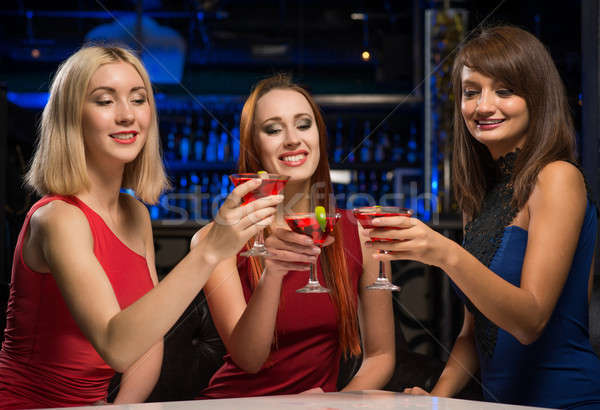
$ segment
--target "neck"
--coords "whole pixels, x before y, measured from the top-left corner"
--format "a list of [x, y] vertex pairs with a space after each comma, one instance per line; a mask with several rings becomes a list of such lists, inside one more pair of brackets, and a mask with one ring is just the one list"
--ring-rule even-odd
[[101, 171], [89, 166], [87, 167], [89, 185], [88, 188], [76, 194], [76, 196], [87, 204], [98, 213], [102, 215], [114, 215], [118, 213], [119, 195], [123, 177], [124, 167], [116, 167], [109, 172]]
[[488, 150], [495, 161], [502, 157], [503, 157], [510, 153], [521, 149], [524, 143], [524, 137], [521, 137], [517, 142], [513, 141], [501, 141], [495, 144], [491, 145], [487, 145]]

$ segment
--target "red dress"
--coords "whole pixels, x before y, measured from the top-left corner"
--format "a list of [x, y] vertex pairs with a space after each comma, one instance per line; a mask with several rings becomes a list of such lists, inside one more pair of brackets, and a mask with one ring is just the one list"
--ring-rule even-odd
[[94, 252], [110, 281], [121, 308], [125, 308], [151, 289], [153, 285], [145, 258], [125, 246], [108, 227], [97, 213], [75, 197], [51, 196], [40, 199], [28, 212], [18, 239], [14, 255], [4, 343], [0, 352], [0, 408], [31, 408], [73, 406], [90, 404], [106, 398], [108, 385], [115, 372], [102, 359], [82, 333], [74, 320], [63, 299], [52, 274], [35, 272], [25, 264], [22, 253], [24, 237], [32, 214], [39, 208], [54, 200], [61, 200], [78, 207], [87, 217], [94, 240]]
[[[224, 357], [225, 363], [212, 377], [207, 388], [201, 392], [200, 399], [211, 399], [297, 393], [320, 386], [326, 392], [336, 391], [341, 353], [338, 342], [337, 317], [335, 307], [328, 294], [300, 294], [294, 291], [304, 286], [308, 279], [308, 273], [304, 271], [289, 271], [283, 279], [282, 294], [276, 321], [277, 348], [273, 349], [266, 363], [258, 373], [250, 374], [243, 371], [234, 363], [229, 354]], [[355, 297], [357, 297], [360, 277], [362, 273], [362, 253], [355, 219], [350, 211], [344, 211], [338, 226], [342, 229], [347, 267]], [[248, 258], [238, 257], [238, 268], [246, 302], [250, 299], [251, 293], [248, 273], [249, 267]], [[318, 267], [318, 276], [321, 283], [325, 283], [319, 262]]]

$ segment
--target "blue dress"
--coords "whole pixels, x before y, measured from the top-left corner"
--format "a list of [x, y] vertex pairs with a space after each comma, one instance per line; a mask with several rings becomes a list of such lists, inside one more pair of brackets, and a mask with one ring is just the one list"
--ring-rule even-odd
[[[480, 340], [476, 338], [485, 401], [559, 408], [600, 409], [600, 361], [590, 345], [588, 327], [588, 282], [598, 225], [597, 213], [594, 205], [589, 200], [572, 265], [561, 295], [547, 325], [539, 339], [530, 345], [523, 345], [509, 333], [498, 327], [492, 351], [485, 351]], [[488, 266], [491, 270], [515, 286], [520, 286], [521, 274], [529, 232], [517, 226], [509, 226], [504, 229], [500, 244]], [[468, 302], [463, 293], [455, 286], [456, 291], [463, 302]]]

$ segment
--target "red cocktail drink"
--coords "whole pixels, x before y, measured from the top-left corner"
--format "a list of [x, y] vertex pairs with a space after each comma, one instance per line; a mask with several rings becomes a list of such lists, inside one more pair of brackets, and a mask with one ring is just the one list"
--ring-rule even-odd
[[[374, 206], [372, 207], [363, 207], [354, 209], [353, 214], [365, 229], [372, 229], [377, 228], [372, 224], [372, 220], [376, 218], [401, 216], [412, 217], [412, 210], [404, 208], [394, 207], [384, 207]], [[393, 241], [393, 239], [379, 238], [373, 237], [373, 240], [380, 241]], [[403, 228], [386, 227], [386, 229], [401, 229]]]
[[[412, 210], [398, 207], [374, 206], [370, 207], [363, 207], [354, 209], [353, 214], [365, 229], [374, 229], [378, 227], [373, 225], [372, 221], [376, 218], [396, 217], [399, 216], [411, 217], [413, 213]], [[375, 282], [368, 286], [367, 289], [372, 290], [386, 290], [399, 291], [401, 288], [393, 284], [389, 281], [385, 273], [383, 260], [379, 262], [379, 274]], [[394, 242], [394, 239], [372, 237], [372, 241]], [[380, 227], [382, 229], [403, 229], [398, 227]], [[387, 253], [385, 250], [383, 253]]]
[[326, 217], [326, 222], [325, 229], [323, 230], [314, 216], [307, 215], [307, 216], [299, 215], [301, 216], [286, 216], [285, 219], [287, 223], [294, 232], [306, 235], [312, 238], [313, 242], [318, 246], [321, 246], [333, 230], [337, 221], [336, 216], [330, 216]]
[[[261, 178], [262, 182], [258, 188], [250, 192], [243, 197], [243, 204], [245, 205], [257, 199], [272, 195], [277, 195], [282, 191], [289, 178], [290, 177], [279, 175], [266, 174], [265, 178]], [[236, 186], [260, 177], [262, 174], [237, 174], [230, 176], [232, 183]]]
[[[242, 199], [243, 205], [246, 205], [251, 202], [267, 196], [280, 194], [288, 181], [289, 177], [277, 174], [270, 174], [263, 171], [258, 173], [246, 173], [230, 175], [230, 179], [235, 187], [251, 180], [258, 179], [262, 181], [261, 185], [254, 190], [246, 194]], [[262, 229], [257, 234], [252, 248], [240, 254], [243, 256], [267, 256], [269, 255], [264, 244], [264, 239]]]
[[[316, 213], [303, 213], [286, 215], [285, 219], [290, 228], [297, 233], [309, 236], [313, 241], [316, 246], [321, 247], [328, 237], [333, 231], [336, 224], [341, 215], [338, 213], [326, 215], [323, 207], [316, 207], [322, 209], [318, 219]], [[310, 274], [308, 282], [303, 288], [296, 290], [300, 293], [323, 293], [331, 291], [323, 286], [319, 283], [317, 276], [317, 270], [315, 264], [311, 264], [310, 269]]]

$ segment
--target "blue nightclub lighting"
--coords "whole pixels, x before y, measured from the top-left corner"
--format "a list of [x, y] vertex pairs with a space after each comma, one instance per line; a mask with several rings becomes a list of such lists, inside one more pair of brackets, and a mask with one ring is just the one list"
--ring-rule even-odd
[[48, 101], [49, 94], [46, 92], [36, 92], [20, 93], [8, 91], [7, 94], [7, 99], [12, 103], [22, 108], [31, 109], [43, 109]]

